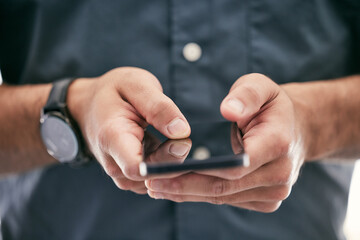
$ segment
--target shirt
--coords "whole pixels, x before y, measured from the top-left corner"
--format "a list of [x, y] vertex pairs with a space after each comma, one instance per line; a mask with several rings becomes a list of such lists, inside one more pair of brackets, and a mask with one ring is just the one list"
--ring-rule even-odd
[[[149, 70], [160, 80], [166, 95], [173, 99], [190, 122], [223, 122], [219, 109], [220, 103], [238, 77], [251, 72], [257, 72], [265, 74], [278, 83], [310, 81], [335, 78], [350, 75], [359, 71], [359, 5], [356, 0], [337, 1], [323, 0], [306, 1], [300, 0], [277, 1], [263, 0], [151, 0], [94, 1], [68, 0], [43, 1], [39, 0], [1, 0], [0, 5], [0, 65], [5, 83], [13, 84], [35, 84], [51, 82], [64, 77], [89, 77], [98, 76], [113, 68], [123, 66], [135, 66]], [[265, 214], [224, 205], [213, 205], [205, 203], [176, 203], [164, 200], [154, 200], [145, 195], [119, 190], [96, 162], [85, 168], [73, 169], [65, 165], [55, 165], [0, 179], [0, 190], [1, 231], [4, 239], [175, 239], [179, 240], [204, 239], [344, 239], [342, 229], [353, 165], [323, 163], [319, 161], [305, 164], [289, 198], [285, 200], [279, 210], [270, 214]], [[195, 136], [194, 147], [204, 146], [213, 151], [220, 151], [221, 139], [216, 138], [221, 129], [210, 129], [201, 136]], [[182, 52], [185, 45], [190, 42], [195, 42], [201, 47], [202, 53], [200, 59], [194, 62], [187, 61]]]

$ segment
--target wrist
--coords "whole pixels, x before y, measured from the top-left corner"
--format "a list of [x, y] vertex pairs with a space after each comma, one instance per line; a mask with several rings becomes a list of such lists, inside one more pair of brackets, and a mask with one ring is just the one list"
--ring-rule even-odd
[[74, 80], [71, 84], [68, 89], [67, 98], [66, 100], [69, 113], [71, 117], [80, 127], [83, 126], [83, 119], [86, 112], [87, 111], [83, 108], [89, 104], [89, 80], [85, 78], [81, 78]]
[[294, 110], [295, 118], [296, 134], [297, 132], [298, 137], [302, 143], [303, 154], [305, 161], [309, 161], [316, 156], [316, 131], [314, 131], [313, 126], [311, 122], [314, 116], [312, 113], [310, 106], [307, 101], [306, 92], [307, 91], [303, 91], [302, 84], [298, 83], [291, 83], [287, 84], [281, 85], [281, 87], [285, 92], [288, 96], [292, 102]]
[[307, 150], [306, 158], [308, 161], [320, 159], [358, 159], [359, 155], [360, 129], [359, 124], [360, 114], [357, 110], [360, 102], [358, 95], [359, 83], [359, 76], [352, 76], [330, 80], [288, 84], [282, 86], [284, 90], [288, 93], [297, 109], [301, 112], [303, 125], [305, 126], [304, 136], [306, 140]]

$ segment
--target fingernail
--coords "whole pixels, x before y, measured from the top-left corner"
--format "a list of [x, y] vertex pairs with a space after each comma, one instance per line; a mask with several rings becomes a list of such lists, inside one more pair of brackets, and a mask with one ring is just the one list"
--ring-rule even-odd
[[187, 125], [182, 119], [178, 118], [174, 120], [167, 126], [168, 133], [169, 132], [171, 135], [176, 136], [182, 136], [186, 134], [188, 130], [188, 126]]
[[172, 143], [169, 147], [169, 153], [174, 156], [177, 157], [181, 157], [185, 155], [190, 149], [190, 145], [183, 143], [178, 142], [176, 143]]
[[240, 101], [236, 99], [232, 98], [227, 101], [227, 105], [235, 112], [239, 113], [243, 113], [244, 109], [244, 104]]

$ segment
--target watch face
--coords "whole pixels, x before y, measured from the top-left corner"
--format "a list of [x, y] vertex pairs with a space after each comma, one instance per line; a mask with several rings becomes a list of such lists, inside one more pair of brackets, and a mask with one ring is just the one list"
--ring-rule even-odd
[[73, 130], [64, 120], [59, 117], [51, 115], [46, 115], [43, 119], [41, 126], [41, 134], [43, 141], [47, 148], [48, 153], [56, 159], [62, 162], [68, 162], [74, 160], [78, 153], [79, 149], [78, 142], [75, 134]]

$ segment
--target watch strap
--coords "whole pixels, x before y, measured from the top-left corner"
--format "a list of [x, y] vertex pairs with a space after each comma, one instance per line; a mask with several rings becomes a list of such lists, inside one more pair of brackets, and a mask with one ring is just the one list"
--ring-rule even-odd
[[66, 106], [66, 99], [69, 85], [76, 79], [74, 78], [66, 78], [57, 81], [53, 83], [53, 86], [49, 95], [49, 97], [46, 104], [43, 109], [45, 113], [51, 111], [58, 111], [62, 109]]
[[[71, 117], [68, 111], [67, 107], [66, 100], [68, 89], [70, 85], [76, 78], [66, 78], [64, 79], [58, 80], [54, 82], [47, 101], [41, 112], [42, 117], [47, 114], [53, 114], [50, 112], [57, 112], [61, 115], [63, 119], [66, 119], [66, 123], [72, 128], [76, 136], [79, 146], [79, 151], [77, 157], [73, 161], [69, 162], [70, 166], [75, 167], [79, 167], [86, 163], [90, 161], [93, 157], [89, 150], [85, 146], [85, 142], [81, 135], [81, 132], [77, 124]], [[42, 123], [42, 120], [39, 121]]]

